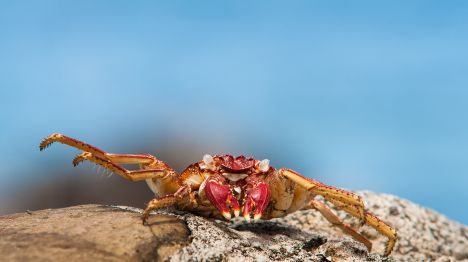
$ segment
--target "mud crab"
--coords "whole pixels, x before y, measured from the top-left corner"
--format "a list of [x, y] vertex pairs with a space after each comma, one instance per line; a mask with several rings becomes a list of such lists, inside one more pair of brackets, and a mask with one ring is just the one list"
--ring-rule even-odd
[[[111, 171], [131, 181], [140, 181], [144, 179], [156, 197], [150, 201], [143, 213], [143, 222], [147, 219], [151, 210], [171, 206], [207, 217], [225, 219], [229, 220], [242, 214], [245, 220], [271, 219], [284, 216], [297, 210], [312, 208], [317, 210], [330, 222], [371, 250], [372, 244], [369, 240], [350, 226], [341, 221], [338, 217], [326, 204], [315, 199], [318, 194], [336, 207], [359, 219], [364, 224], [369, 225], [388, 238], [383, 256], [389, 256], [395, 244], [397, 236], [396, 230], [365, 209], [362, 199], [354, 193], [326, 185], [314, 179], [307, 178], [288, 168], [274, 169], [269, 163], [269, 159], [257, 160], [251, 157], [226, 155], [204, 155], [202, 160], [187, 167], [180, 175], [166, 163], [149, 154], [111, 154], [78, 140], [59, 134], [51, 134], [40, 143], [40, 150], [44, 149], [54, 142], [59, 142], [84, 151], [73, 159], [74, 166], [85, 160], [90, 161]], [[127, 170], [120, 164], [136, 164], [140, 165], [140, 170]]]

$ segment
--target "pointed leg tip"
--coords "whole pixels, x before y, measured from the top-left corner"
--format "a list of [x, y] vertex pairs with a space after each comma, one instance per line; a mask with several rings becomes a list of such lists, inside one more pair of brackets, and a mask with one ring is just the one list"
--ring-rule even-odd
[[387, 246], [383, 254], [384, 257], [388, 257], [392, 252], [393, 251], [393, 247], [390, 248], [388, 247]]
[[253, 219], [255, 220], [253, 221], [257, 221], [261, 219], [262, 215], [263, 214], [255, 214]]
[[82, 162], [86, 160], [93, 155], [89, 152], [82, 152], [82, 153], [78, 155], [74, 158], [72, 162], [74, 166], [76, 166], [80, 164]]
[[74, 167], [75, 167], [85, 160], [80, 154], [79, 156], [75, 157], [72, 162]]
[[45, 140], [43, 141], [39, 144], [39, 150], [42, 151], [47, 148], [50, 144], [48, 141]]
[[234, 215], [235, 217], [239, 217], [240, 213], [240, 210], [234, 210]]
[[231, 216], [230, 212], [222, 212], [223, 217], [227, 220], [230, 221], [231, 220]]
[[58, 140], [55, 139], [60, 138], [58, 137], [62, 135], [57, 134], [53, 134], [45, 138], [40, 142], [39, 147], [40, 151], [42, 151], [47, 148], [52, 144]]
[[244, 215], [244, 218], [246, 222], [250, 223], [251, 222], [251, 218], [250, 215]]
[[54, 133], [50, 135], [42, 140], [39, 146], [40, 151], [44, 150], [45, 149], [51, 145], [53, 143], [57, 141], [64, 136], [61, 136], [63, 135], [56, 133]]
[[149, 216], [149, 212], [144, 211], [142, 215], [141, 216], [142, 223], [143, 225], [147, 225], [147, 220]]
[[72, 162], [73, 166], [75, 167], [81, 163], [82, 161], [82, 159], [74, 159]]

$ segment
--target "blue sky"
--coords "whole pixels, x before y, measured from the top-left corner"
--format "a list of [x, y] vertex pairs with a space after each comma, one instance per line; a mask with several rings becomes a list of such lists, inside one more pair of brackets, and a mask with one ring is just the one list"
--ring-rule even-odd
[[274, 165], [289, 167], [333, 185], [353, 189], [364, 189], [395, 194], [432, 208], [466, 224], [468, 220], [468, 211], [460, 207], [468, 195], [465, 189], [468, 184], [468, 7], [463, 1], [349, 2], [345, 1], [249, 2], [211, 2], [95, 1], [2, 1], [0, 5], [0, 162], [0, 189], [5, 192], [32, 178], [46, 180], [44, 168], [67, 168], [74, 153], [63, 147], [46, 155], [38, 153], [37, 144], [46, 135], [57, 132], [80, 138], [114, 152], [147, 143], [158, 144], [161, 138], [182, 148], [197, 146], [197, 153], [227, 151], [271, 158]]

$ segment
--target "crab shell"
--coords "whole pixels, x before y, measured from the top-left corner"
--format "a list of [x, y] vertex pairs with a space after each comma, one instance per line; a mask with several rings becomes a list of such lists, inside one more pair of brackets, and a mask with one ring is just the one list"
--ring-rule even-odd
[[[276, 169], [269, 165], [269, 160], [265, 159], [260, 161], [250, 157], [226, 155], [205, 155], [202, 161], [192, 164], [181, 173], [179, 180], [182, 185], [188, 185], [191, 192], [177, 204], [180, 209], [189, 211], [209, 217], [231, 219], [233, 215], [237, 217], [241, 213], [246, 220], [255, 219], [267, 219], [283, 216], [305, 206], [310, 194], [307, 190], [295, 187], [293, 183], [278, 175]], [[147, 181], [151, 189], [159, 195], [164, 195], [166, 191], [173, 191], [174, 189], [167, 190], [167, 184], [156, 185], [154, 180]]]

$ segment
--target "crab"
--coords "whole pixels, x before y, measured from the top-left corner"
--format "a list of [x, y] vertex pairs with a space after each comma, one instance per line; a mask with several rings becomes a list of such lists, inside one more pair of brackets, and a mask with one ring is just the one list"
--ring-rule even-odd
[[[155, 193], [155, 198], [150, 201], [143, 212], [142, 217], [144, 224], [152, 210], [172, 206], [176, 208], [209, 218], [230, 220], [241, 215], [247, 221], [263, 219], [264, 220], [281, 217], [301, 209], [316, 209], [331, 223], [356, 240], [365, 245], [370, 253], [373, 245], [367, 238], [345, 223], [323, 202], [317, 200], [315, 196], [321, 196], [338, 209], [342, 210], [361, 221], [361, 225], [365, 224], [373, 228], [388, 239], [383, 255], [387, 256], [391, 253], [397, 238], [396, 230], [373, 214], [367, 211], [360, 196], [345, 190], [326, 185], [316, 180], [306, 177], [288, 168], [282, 168], [276, 169], [271, 166], [268, 159], [258, 160], [251, 157], [226, 155], [204, 155], [201, 161], [191, 164], [180, 174], [163, 161], [149, 154], [111, 154], [91, 145], [67, 136], [55, 133], [45, 138], [40, 144], [41, 151], [56, 141], [84, 151], [73, 159], [74, 166], [86, 160], [94, 163], [126, 179], [133, 181], [145, 180], [149, 187]], [[127, 170], [122, 164], [139, 164], [140, 170]]]

